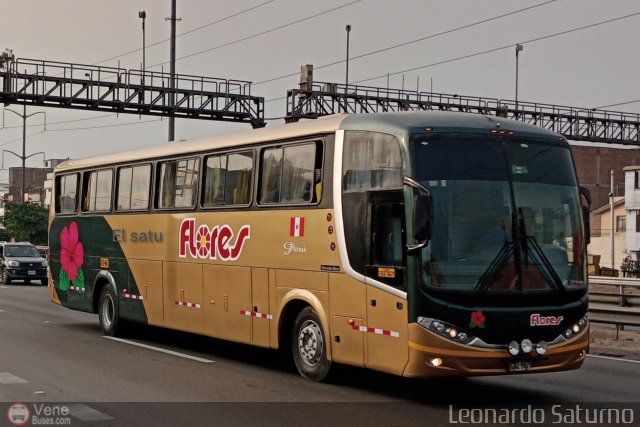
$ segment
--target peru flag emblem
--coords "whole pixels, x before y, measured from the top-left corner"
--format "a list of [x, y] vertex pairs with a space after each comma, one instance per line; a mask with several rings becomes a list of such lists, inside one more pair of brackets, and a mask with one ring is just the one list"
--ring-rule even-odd
[[300, 237], [304, 236], [304, 217], [291, 217], [290, 222], [290, 236], [295, 237]]

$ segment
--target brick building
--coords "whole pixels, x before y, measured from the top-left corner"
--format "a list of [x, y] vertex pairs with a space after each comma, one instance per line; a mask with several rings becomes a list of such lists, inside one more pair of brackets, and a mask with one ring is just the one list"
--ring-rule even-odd
[[610, 172], [614, 170], [615, 189], [614, 194], [617, 197], [624, 197], [624, 176], [623, 167], [640, 165], [640, 148], [634, 148], [628, 149], [620, 148], [580, 146], [574, 145], [572, 149], [580, 184], [590, 190], [592, 198], [592, 211], [597, 209], [609, 203], [609, 196], [611, 183]]

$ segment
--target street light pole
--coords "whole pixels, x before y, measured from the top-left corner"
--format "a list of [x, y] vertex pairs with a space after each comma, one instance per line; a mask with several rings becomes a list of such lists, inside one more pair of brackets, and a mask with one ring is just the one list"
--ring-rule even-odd
[[516, 73], [515, 94], [515, 110], [516, 110], [515, 114], [517, 115], [518, 105], [518, 80], [519, 56], [519, 52], [523, 50], [523, 45], [517, 42], [516, 47]]
[[[176, 34], [176, 0], [171, 0], [171, 19], [170, 17], [171, 24], [170, 51], [170, 81], [169, 104], [170, 108], [174, 107], [175, 101], [175, 97], [173, 92], [175, 88], [175, 56]], [[169, 120], [168, 140], [171, 141], [175, 140], [175, 118], [172, 111]]]
[[24, 203], [24, 196], [26, 188], [26, 159], [34, 155], [26, 156], [26, 128], [27, 118], [39, 114], [45, 114], [45, 131], [46, 129], [46, 113], [41, 111], [26, 115], [26, 103], [23, 107], [23, 114], [18, 113], [10, 109], [5, 108], [4, 111], [8, 111], [13, 113], [17, 115], [22, 118], [23, 122], [22, 143], [22, 155], [20, 156], [15, 153], [5, 150], [15, 155], [20, 158], [22, 162], [21, 167], [21, 189], [20, 204]]
[[139, 16], [142, 20], [142, 39], [143, 43], [142, 70], [142, 83], [144, 87], [145, 74], [146, 66], [146, 47], [145, 30], [146, 10], [145, 12], [144, 10], [139, 12]]
[[346, 51], [346, 73], [345, 86], [347, 86], [349, 82], [349, 37], [351, 29], [351, 25], [346, 25], [347, 38]]

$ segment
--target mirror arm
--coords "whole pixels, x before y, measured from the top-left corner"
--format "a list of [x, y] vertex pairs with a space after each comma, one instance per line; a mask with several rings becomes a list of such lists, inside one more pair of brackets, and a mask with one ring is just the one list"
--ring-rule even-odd
[[403, 180], [403, 185], [407, 185], [420, 191], [424, 193], [425, 194], [429, 195], [431, 194], [429, 190], [418, 182], [411, 178], [404, 175]]
[[411, 254], [422, 249], [427, 246], [427, 242], [425, 240], [424, 242], [420, 242], [416, 244], [412, 245], [407, 245], [407, 253], [410, 254]]

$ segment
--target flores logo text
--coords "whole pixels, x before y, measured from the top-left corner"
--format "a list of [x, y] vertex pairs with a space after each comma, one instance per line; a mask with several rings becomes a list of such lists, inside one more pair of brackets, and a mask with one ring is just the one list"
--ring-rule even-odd
[[205, 224], [199, 225], [196, 229], [196, 223], [195, 218], [185, 218], [180, 225], [179, 246], [179, 257], [184, 258], [188, 256], [194, 258], [230, 261], [235, 261], [240, 257], [245, 241], [250, 238], [250, 225], [242, 225], [236, 234], [229, 225], [217, 225], [210, 227]]
[[542, 316], [539, 314], [531, 314], [530, 319], [530, 326], [553, 326], [558, 325], [563, 321], [563, 316], [556, 317], [554, 316]]

